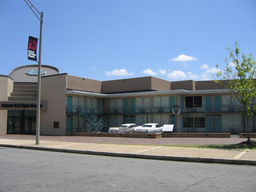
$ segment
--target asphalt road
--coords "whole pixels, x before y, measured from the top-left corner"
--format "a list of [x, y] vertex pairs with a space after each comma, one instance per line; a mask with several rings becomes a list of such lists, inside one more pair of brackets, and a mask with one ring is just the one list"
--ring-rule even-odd
[[1, 172], [0, 177], [0, 192], [5, 192], [10, 191], [14, 192], [33, 191], [33, 192], [42, 191], [60, 192], [75, 191], [140, 191], [154, 192], [159, 191], [163, 192], [168, 191], [180, 192], [187, 191], [206, 192], [204, 191], [241, 192], [254, 192], [256, 187], [256, 167], [250, 166], [225, 165], [163, 161], [123, 158], [96, 156], [74, 154], [51, 152], [8, 148], [0, 147], [0, 168]]

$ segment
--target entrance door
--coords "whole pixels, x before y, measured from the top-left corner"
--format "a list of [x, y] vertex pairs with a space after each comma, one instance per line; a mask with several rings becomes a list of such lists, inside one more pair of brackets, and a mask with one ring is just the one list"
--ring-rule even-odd
[[221, 115], [217, 114], [216, 116], [215, 114], [215, 132], [219, 133], [222, 132], [222, 119]]
[[36, 132], [36, 118], [34, 117], [26, 117], [25, 119], [24, 130], [24, 134], [35, 134]]
[[7, 132], [7, 134], [20, 134], [21, 130], [21, 118], [19, 117], [8, 117]]
[[7, 134], [35, 134], [36, 130], [36, 111], [27, 111], [21, 110], [23, 111], [17, 110], [9, 110], [8, 112], [8, 116], [7, 121], [8, 119], [7, 128]]

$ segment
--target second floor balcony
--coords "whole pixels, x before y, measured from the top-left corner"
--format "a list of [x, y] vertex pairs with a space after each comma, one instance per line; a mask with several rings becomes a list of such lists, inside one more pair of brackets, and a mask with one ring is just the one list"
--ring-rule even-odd
[[[157, 114], [172, 113], [173, 107], [175, 106], [152, 106], [144, 107], [146, 106], [122, 107], [104, 107], [90, 108], [86, 106], [71, 105], [67, 105], [69, 106], [66, 106], [66, 113], [79, 113], [100, 114], [124, 114], [122, 115], [129, 114]], [[216, 106], [212, 105], [206, 105], [199, 107], [187, 107], [182, 105], [178, 105], [181, 110], [181, 113], [238, 113], [242, 111], [242, 106], [236, 105], [238, 106], [232, 105], [220, 105]]]

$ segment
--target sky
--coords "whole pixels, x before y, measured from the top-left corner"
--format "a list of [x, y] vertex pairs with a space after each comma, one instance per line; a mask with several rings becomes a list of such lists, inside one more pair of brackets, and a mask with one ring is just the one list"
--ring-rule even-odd
[[[59, 69], [60, 73], [102, 81], [152, 76], [170, 81], [191, 80], [199, 81], [206, 80], [214, 80], [213, 75], [217, 73], [216, 64], [219, 64], [219, 70], [226, 68], [225, 57], [229, 56], [226, 46], [232, 48], [237, 40], [241, 53], [256, 55], [256, 0], [29, 0], [39, 12], [43, 12], [42, 57], [42, 64], [53, 66]], [[28, 36], [39, 37], [40, 31], [40, 22], [27, 5], [24, 0], [0, 0], [0, 75], [9, 75], [14, 68], [24, 65], [32, 65], [38, 63], [27, 59]]]

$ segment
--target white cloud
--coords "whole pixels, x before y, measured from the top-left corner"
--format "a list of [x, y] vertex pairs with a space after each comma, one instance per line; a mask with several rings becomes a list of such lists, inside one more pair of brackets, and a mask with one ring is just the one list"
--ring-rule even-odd
[[204, 69], [209, 69], [209, 66], [206, 64], [203, 65], [199, 68]]
[[208, 69], [203, 73], [201, 75], [201, 79], [204, 80], [209, 80], [212, 78], [209, 78], [209, 75], [212, 75], [222, 70], [215, 68], [217, 67], [212, 67]]
[[116, 69], [112, 71], [109, 71], [105, 72], [105, 75], [110, 76], [110, 75], [117, 76], [130, 76], [134, 74], [132, 73], [128, 73], [126, 69]]
[[161, 75], [165, 75], [167, 73], [166, 70], [161, 70], [160, 68], [159, 72]]
[[150, 69], [147, 69], [141, 72], [144, 73], [144, 74], [152, 76], [157, 75], [158, 74]]
[[172, 60], [176, 62], [186, 62], [196, 60], [198, 59], [195, 57], [189, 56], [182, 54], [178, 56], [178, 57], [170, 59], [169, 61]]
[[167, 75], [168, 78], [175, 79], [183, 79], [187, 78], [187, 75], [182, 71], [173, 71]]
[[194, 80], [197, 79], [201, 78], [200, 77], [200, 76], [196, 74], [191, 73], [193, 72], [189, 72], [187, 73], [188, 79]]
[[221, 70], [216, 68], [217, 67], [213, 67], [211, 68], [206, 70], [205, 73], [207, 74], [211, 74], [216, 73]]
[[171, 79], [176, 79], [185, 80], [187, 79], [192, 80], [199, 79], [200, 77], [199, 75], [195, 74], [194, 74], [191, 72], [186, 72], [186, 73], [182, 71], [173, 71], [166, 76]]
[[232, 67], [236, 67], [235, 63], [234, 62], [230, 62], [229, 65]]

